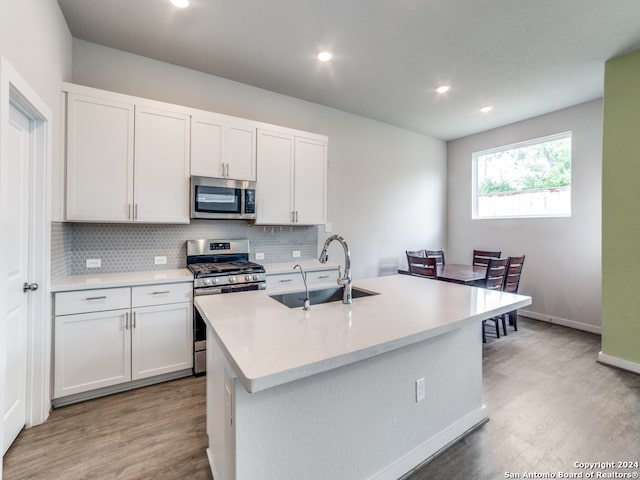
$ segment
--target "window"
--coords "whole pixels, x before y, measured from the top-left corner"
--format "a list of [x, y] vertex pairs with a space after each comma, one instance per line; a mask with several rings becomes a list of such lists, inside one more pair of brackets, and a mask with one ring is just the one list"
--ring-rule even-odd
[[494, 218], [565, 216], [571, 216], [571, 131], [555, 135], [474, 153], [473, 158], [473, 219]]

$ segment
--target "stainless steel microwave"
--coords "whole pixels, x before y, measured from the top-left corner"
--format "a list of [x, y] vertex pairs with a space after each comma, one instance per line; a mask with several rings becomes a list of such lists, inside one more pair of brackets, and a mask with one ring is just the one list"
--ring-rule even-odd
[[214, 219], [233, 219], [250, 220], [256, 218], [255, 192], [256, 182], [196, 176], [191, 176], [191, 218]]

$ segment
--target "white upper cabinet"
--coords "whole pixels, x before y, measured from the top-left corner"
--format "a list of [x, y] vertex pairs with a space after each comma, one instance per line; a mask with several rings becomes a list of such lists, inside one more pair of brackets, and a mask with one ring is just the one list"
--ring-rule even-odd
[[256, 125], [253, 121], [221, 115], [204, 113], [192, 116], [191, 123], [191, 175], [254, 181], [256, 180]]
[[131, 221], [133, 200], [134, 112], [134, 106], [130, 104], [68, 93], [67, 102], [66, 214], [67, 220], [116, 222]]
[[66, 217], [69, 221], [171, 223], [189, 223], [189, 154], [190, 116], [175, 106], [148, 101], [149, 105], [136, 103], [136, 98], [80, 86], [70, 86], [67, 96]]
[[188, 115], [142, 107], [136, 107], [135, 118], [135, 142], [134, 195], [135, 201], [134, 220], [149, 223], [189, 223], [189, 141], [190, 119]]
[[327, 142], [296, 136], [294, 154], [295, 158], [294, 191], [296, 218], [296, 223], [305, 224], [326, 224], [326, 206]]
[[208, 116], [199, 115], [201, 116], [193, 116], [191, 120], [191, 175], [210, 177], [224, 177], [225, 139], [225, 124], [221, 117], [212, 115]]
[[256, 224], [289, 224], [294, 223], [294, 193], [292, 188], [294, 176], [294, 136], [285, 133], [275, 132], [259, 129], [257, 154], [258, 172], [256, 191]]
[[257, 211], [256, 224], [286, 224], [305, 225], [322, 224], [326, 222], [327, 156], [327, 138], [319, 135], [307, 134], [287, 129], [258, 129], [257, 159], [258, 177], [256, 197]]
[[327, 137], [320, 135], [191, 108], [65, 83], [67, 104], [66, 181], [66, 220], [92, 222], [190, 223], [190, 175], [256, 182], [256, 223], [275, 225], [312, 225], [326, 223], [327, 185]]

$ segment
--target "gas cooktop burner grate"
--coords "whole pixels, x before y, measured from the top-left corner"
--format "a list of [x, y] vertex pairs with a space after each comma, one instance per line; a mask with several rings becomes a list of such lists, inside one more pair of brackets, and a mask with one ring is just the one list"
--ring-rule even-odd
[[264, 272], [264, 267], [256, 263], [247, 261], [241, 262], [231, 262], [209, 263], [197, 263], [188, 265], [188, 267], [196, 276], [200, 276], [222, 274], [235, 274], [261, 272]]

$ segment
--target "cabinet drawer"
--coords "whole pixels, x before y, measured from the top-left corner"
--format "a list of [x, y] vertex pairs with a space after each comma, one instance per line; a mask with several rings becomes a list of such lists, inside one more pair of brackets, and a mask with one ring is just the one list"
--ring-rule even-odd
[[[299, 271], [294, 272], [296, 273], [276, 274], [267, 275], [267, 288], [296, 287], [304, 287], [301, 275]], [[305, 271], [306, 275], [307, 286], [310, 288], [319, 285], [336, 283], [338, 276], [338, 268], [332, 268], [325, 270], [319, 270]]]
[[317, 285], [329, 283], [330, 284], [335, 284], [338, 277], [338, 269], [331, 269], [333, 270], [311, 271], [307, 273], [307, 283], [309, 287]]
[[267, 275], [266, 278], [267, 283], [267, 287], [272, 289], [276, 288], [303, 287], [303, 283], [302, 278], [299, 272], [294, 273]]
[[192, 301], [193, 284], [189, 282], [184, 283], [164, 284], [149, 285], [145, 286], [132, 287], [132, 307], [148, 306], [186, 302]]
[[131, 308], [131, 296], [129, 287], [117, 288], [75, 291], [55, 293], [55, 316], [102, 311]]

